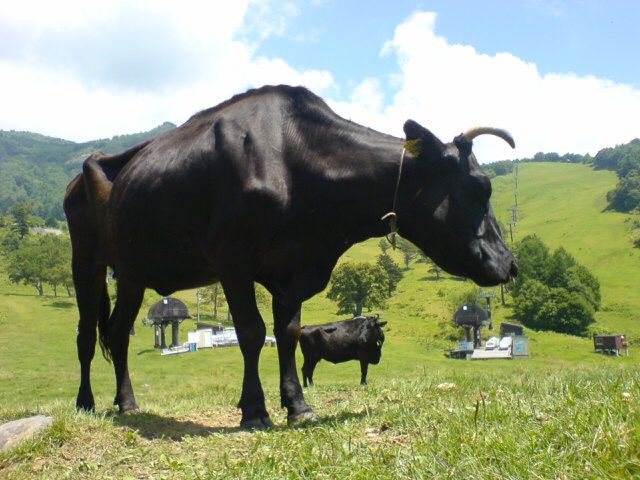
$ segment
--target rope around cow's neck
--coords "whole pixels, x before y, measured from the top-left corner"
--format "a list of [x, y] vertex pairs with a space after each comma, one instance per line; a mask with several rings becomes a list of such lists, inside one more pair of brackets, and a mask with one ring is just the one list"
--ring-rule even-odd
[[400, 159], [397, 179], [393, 199], [392, 210], [381, 217], [382, 222], [388, 220], [389, 223], [390, 233], [386, 235], [386, 238], [394, 249], [396, 249], [396, 239], [398, 231], [397, 224], [396, 202], [402, 173], [403, 165], [406, 149], [403, 148]]

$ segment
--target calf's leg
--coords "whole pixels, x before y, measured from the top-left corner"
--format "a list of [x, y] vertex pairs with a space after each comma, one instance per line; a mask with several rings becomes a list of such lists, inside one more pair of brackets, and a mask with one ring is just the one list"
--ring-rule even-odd
[[288, 413], [287, 417], [289, 422], [295, 422], [316, 417], [313, 411], [305, 401], [297, 373], [295, 352], [300, 334], [300, 317], [301, 305], [290, 306], [283, 304], [273, 297], [274, 331], [277, 342], [280, 372], [280, 384], [281, 406], [287, 409]]
[[319, 360], [313, 357], [309, 356], [305, 356], [302, 368], [303, 380], [303, 384], [305, 388], [309, 385], [313, 385], [313, 376], [315, 368]]
[[363, 359], [360, 360], [361, 372], [361, 385], [367, 385], [367, 380], [368, 364], [369, 364], [367, 360]]

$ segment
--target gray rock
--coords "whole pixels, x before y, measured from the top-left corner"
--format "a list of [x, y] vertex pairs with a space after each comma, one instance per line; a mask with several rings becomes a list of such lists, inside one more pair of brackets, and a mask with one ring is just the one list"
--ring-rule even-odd
[[51, 425], [53, 422], [53, 417], [41, 415], [30, 417], [13, 421], [0, 425], [0, 452], [2, 452], [16, 446], [26, 440], [34, 436]]

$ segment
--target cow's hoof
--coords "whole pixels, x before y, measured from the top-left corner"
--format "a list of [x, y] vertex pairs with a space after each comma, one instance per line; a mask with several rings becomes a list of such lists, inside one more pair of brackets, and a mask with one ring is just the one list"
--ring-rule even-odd
[[128, 401], [130, 402], [126, 402], [119, 405], [119, 414], [123, 415], [129, 412], [138, 411], [139, 407], [135, 401]]
[[81, 389], [76, 398], [76, 407], [77, 411], [82, 411], [95, 413], [95, 403], [94, 398], [91, 391], [87, 392], [83, 392]]
[[250, 431], [270, 429], [274, 427], [274, 425], [268, 416], [260, 418], [243, 419], [240, 424], [240, 429]]
[[302, 412], [288, 415], [287, 420], [289, 425], [295, 425], [302, 424], [310, 422], [315, 422], [320, 418], [311, 410], [307, 410]]
[[76, 404], [76, 410], [79, 412], [95, 413], [95, 404], [92, 402], [85, 402], [77, 401]]

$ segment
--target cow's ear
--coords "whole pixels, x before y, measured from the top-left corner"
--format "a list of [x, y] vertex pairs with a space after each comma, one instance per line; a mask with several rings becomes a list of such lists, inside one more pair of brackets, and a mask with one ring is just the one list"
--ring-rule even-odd
[[387, 321], [382, 321], [384, 322], [378, 322], [377, 325], [378, 327], [382, 327], [388, 323]]
[[445, 146], [435, 135], [415, 121], [410, 119], [406, 121], [403, 128], [405, 133], [406, 139], [403, 147], [412, 155], [417, 158], [421, 158], [427, 161], [437, 161], [442, 157]]

